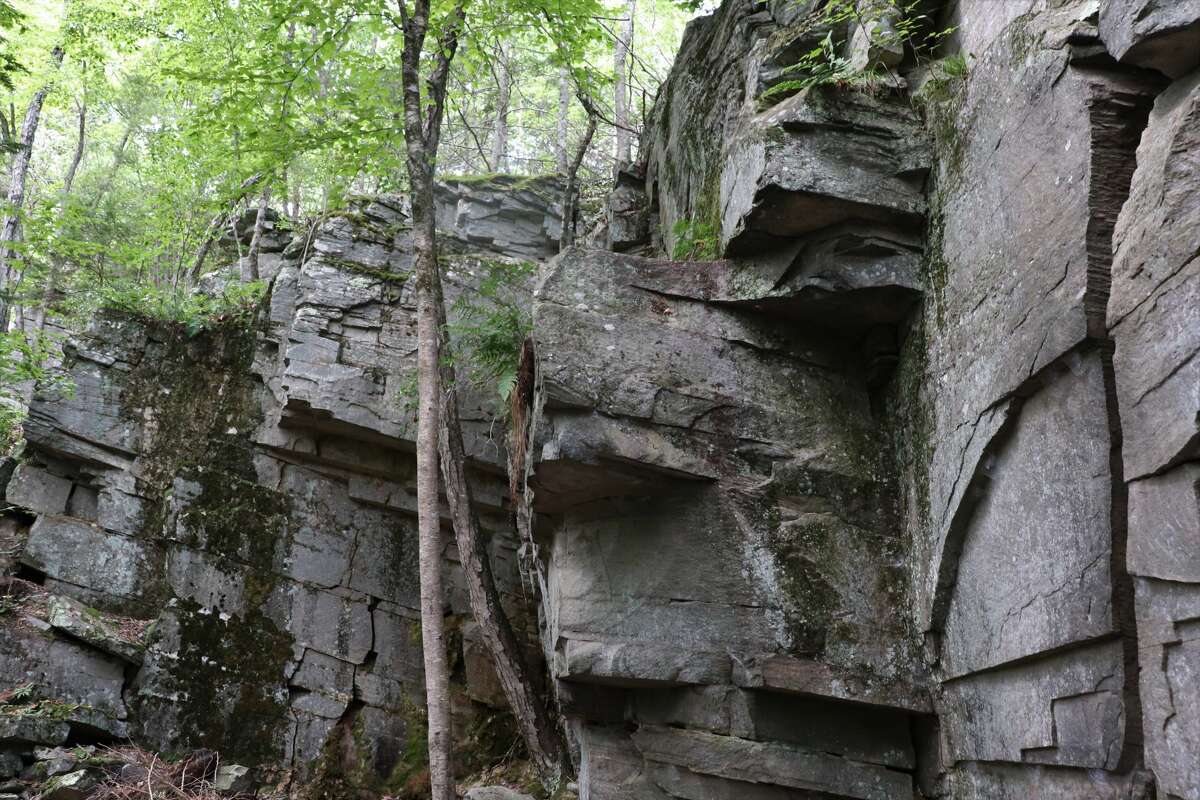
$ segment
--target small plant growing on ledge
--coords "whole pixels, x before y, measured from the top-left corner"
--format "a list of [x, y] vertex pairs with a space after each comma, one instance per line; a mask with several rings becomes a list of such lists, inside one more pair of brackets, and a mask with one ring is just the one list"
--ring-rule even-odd
[[940, 41], [954, 32], [954, 27], [930, 30], [930, 16], [919, 11], [920, 0], [830, 0], [812, 24], [815, 29], [827, 28], [828, 32], [817, 46], [808, 51], [795, 63], [783, 70], [785, 79], [766, 90], [761, 97], [768, 105], [785, 97], [817, 86], [861, 84], [870, 86], [881, 69], [891, 69], [880, 59], [869, 56], [864, 64], [860, 64], [844, 53], [846, 42], [833, 33], [855, 25], [866, 35], [868, 51], [892, 52], [907, 49], [920, 61], [932, 51]]
[[453, 305], [456, 321], [448, 324], [448, 331], [454, 339], [458, 362], [465, 366], [468, 378], [478, 387], [494, 386], [505, 409], [516, 382], [522, 345], [533, 329], [530, 311], [519, 302], [519, 293], [536, 271], [536, 266], [531, 262], [484, 261], [485, 276], [475, 291], [462, 294]]
[[266, 292], [266, 284], [262, 282], [239, 283], [235, 282], [225, 286], [217, 293], [210, 294], [145, 283], [112, 283], [103, 285], [90, 300], [99, 308], [121, 312], [140, 319], [179, 325], [191, 336], [205, 330], [231, 325], [246, 324], [251, 320]]
[[720, 257], [718, 232], [715, 224], [695, 220], [679, 219], [672, 228], [675, 241], [672, 250], [672, 258], [676, 260], [714, 260]]

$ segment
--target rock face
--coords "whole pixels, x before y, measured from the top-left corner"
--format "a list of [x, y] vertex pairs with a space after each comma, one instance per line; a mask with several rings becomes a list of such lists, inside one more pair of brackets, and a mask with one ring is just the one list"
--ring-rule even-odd
[[[543, 263], [532, 296], [532, 388], [517, 398], [529, 413], [532, 468], [521, 501], [532, 514], [532, 538], [517, 544], [493, 401], [465, 388], [463, 414], [471, 472], [501, 587], [568, 731], [582, 800], [1016, 799], [1200, 800], [1200, 62], [1195, 3], [963, 0], [944, 10], [949, 50], [967, 53], [968, 74], [909, 64], [896, 49], [875, 51], [865, 27], [823, 22], [820, 2], [727, 2], [691, 24], [641, 145], [642, 162], [622, 170], [607, 208], [606, 250], [571, 250]], [[81, 736], [136, 737], [163, 748], [210, 746], [263, 773], [290, 767], [311, 784], [391, 791], [420, 767], [405, 755], [420, 750], [421, 654], [413, 635], [417, 597], [410, 383], [415, 340], [407, 224], [401, 200], [376, 197], [277, 250], [270, 295], [255, 325], [197, 335], [127, 319], [103, 318], [67, 350], [76, 394], [34, 402], [25, 457], [8, 482], [4, 542], [17, 541], [19, 612], [1, 616], [0, 678], [72, 707], [56, 719], [0, 714], [0, 743], [59, 745]], [[497, 262], [551, 256], [559, 231], [553, 181], [493, 177], [450, 180], [440, 191], [451, 302]], [[451, 547], [447, 607], [457, 622], [455, 716], [464, 732], [501, 719], [502, 693], [468, 613]], [[847, 57], [884, 59], [900, 77], [772, 92], [824, 36], [847, 41]]]
[[[269, 297], [254, 327], [232, 325], [191, 335], [180, 327], [106, 316], [67, 347], [67, 367], [76, 391], [69, 397], [37, 397], [32, 407], [24, 455], [7, 486], [6, 501], [17, 507], [18, 574], [29, 582], [19, 613], [0, 616], [0, 689], [29, 684], [31, 701], [64, 703], [58, 727], [5, 733], [15, 743], [56, 744], [90, 731], [174, 752], [208, 746], [231, 760], [270, 770], [290, 770], [305, 783], [337, 793], [401, 783], [420, 770], [423, 689], [419, 639], [412, 412], [407, 401], [416, 349], [407, 220], [399, 198], [379, 198], [330, 217], [277, 253]], [[503, 508], [508, 482], [497, 475], [503, 445], [493, 432], [494, 402], [467, 386], [463, 414], [471, 452], [488, 471], [472, 474], [503, 594], [515, 613], [524, 609], [515, 568], [515, 539]], [[498, 263], [512, 261], [492, 247], [525, 257], [550, 247], [545, 229], [496, 222], [498, 233], [478, 249], [479, 227], [448, 234], [458, 253], [447, 256], [449, 303]], [[494, 677], [478, 666], [462, 675], [455, 713], [460, 724], [502, 726]], [[476, 198], [460, 188], [455, 208], [515, 207], [532, 219], [536, 196], [522, 188], [511, 202], [495, 191]], [[451, 587], [446, 609], [458, 619], [467, 608], [452, 547], [445, 557]], [[462, 770], [491, 757], [486, 751], [463, 753]], [[552, 203], [537, 210], [538, 227], [555, 213]]]

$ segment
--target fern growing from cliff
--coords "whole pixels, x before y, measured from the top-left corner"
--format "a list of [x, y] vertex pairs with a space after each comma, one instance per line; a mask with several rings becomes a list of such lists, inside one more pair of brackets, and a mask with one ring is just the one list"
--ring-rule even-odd
[[522, 345], [532, 330], [532, 318], [527, 303], [520, 298], [537, 269], [532, 262], [486, 261], [483, 265], [485, 276], [475, 291], [463, 293], [453, 304], [456, 320], [446, 326], [454, 340], [457, 363], [463, 366], [470, 381], [479, 388], [491, 388], [498, 394], [502, 408], [507, 408], [508, 400], [516, 381]]

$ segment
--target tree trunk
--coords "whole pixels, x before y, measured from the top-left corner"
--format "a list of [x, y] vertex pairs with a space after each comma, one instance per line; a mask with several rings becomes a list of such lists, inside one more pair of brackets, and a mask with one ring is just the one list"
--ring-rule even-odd
[[[431, 800], [455, 800], [452, 758], [452, 729], [441, 573], [443, 543], [439, 516], [440, 361], [439, 356], [438, 271], [433, 181], [445, 100], [445, 88], [463, 17], [463, 0], [459, 1], [437, 43], [432, 64], [422, 80], [422, 53], [429, 27], [430, 0], [414, 0], [411, 12], [407, 0], [398, 3], [403, 41], [401, 76], [406, 157], [413, 222], [412, 239], [417, 300], [417, 335], [418, 424], [416, 444], [419, 557], [422, 639], [426, 690]], [[421, 89], [423, 81], [428, 90], [424, 98]]]
[[588, 114], [588, 122], [583, 136], [578, 145], [574, 159], [568, 166], [563, 201], [563, 215], [559, 246], [560, 252], [574, 246], [577, 185], [578, 171], [589, 148], [597, 126], [598, 111], [588, 97], [581, 92], [579, 98]]
[[124, 154], [134, 129], [134, 123], [131, 119], [113, 152], [113, 162], [104, 180], [91, 203], [91, 208], [98, 208], [103, 199], [109, 191], [124, 160]]
[[[195, 284], [200, 278], [205, 260], [212, 246], [225, 224], [231, 222], [237, 206], [245, 196], [263, 177], [261, 173], [257, 173], [244, 181], [240, 186], [238, 192], [231, 202], [229, 212], [220, 212], [213, 217], [204, 233], [198, 250], [188, 274], [191, 283]], [[235, 227], [233, 235], [236, 243], [237, 236]]]
[[568, 70], [566, 66], [560, 66], [559, 71], [559, 96], [557, 126], [557, 140], [555, 145], [556, 165], [558, 174], [566, 176], [569, 165], [569, 159], [567, 141], [569, 129], [569, 117], [571, 88]]
[[629, 122], [627, 71], [627, 62], [634, 34], [634, 17], [636, 9], [636, 0], [627, 0], [627, 18], [624, 22], [623, 30], [617, 35], [614, 50], [615, 96], [614, 101], [616, 138], [615, 158], [618, 166], [631, 162], [632, 140]]
[[410, 161], [411, 195], [417, 302], [418, 355], [417, 360], [419, 411], [416, 443], [421, 620], [428, 721], [428, 743], [432, 796], [433, 800], [453, 800], [452, 739], [449, 686], [442, 577], [443, 539], [440, 525], [438, 464], [441, 400], [437, 287], [439, 282], [436, 248], [432, 175], [425, 165], [415, 168]]
[[556, 791], [570, 769], [566, 745], [559, 727], [536, 693], [523, 649], [502, 606], [495, 583], [486, 542], [481, 534], [465, 469], [466, 458], [457, 403], [455, 370], [446, 331], [445, 306], [439, 274], [435, 286], [439, 328], [442, 332], [442, 411], [440, 449], [446, 497], [456, 535], [456, 542], [473, 615], [492, 658], [494, 668], [538, 774], [549, 791]]
[[[78, 124], [76, 145], [72, 159], [64, 176], [62, 187], [60, 191], [59, 208], [60, 215], [65, 214], [67, 203], [73, 189], [73, 184], [84, 154], [86, 145], [86, 131], [87, 109], [86, 101], [81, 101], [78, 105]], [[34, 327], [39, 333], [44, 330], [47, 308], [57, 297], [59, 277], [64, 266], [63, 259], [56, 254], [52, 258], [49, 272], [43, 294], [42, 302], [35, 311], [35, 322]]]
[[510, 60], [503, 41], [498, 46], [498, 55], [494, 70], [497, 84], [496, 108], [493, 123], [493, 136], [491, 146], [491, 166], [494, 171], [503, 173], [508, 171], [507, 153], [508, 149], [508, 117], [511, 94], [511, 83]]
[[[0, 332], [7, 331], [9, 318], [9, 303], [6, 295], [10, 282], [11, 262], [16, 256], [13, 246], [20, 236], [20, 217], [24, 204], [27, 178], [32, 152], [43, 104], [52, 87], [52, 83], [48, 83], [36, 91], [30, 101], [21, 129], [19, 147], [11, 166], [5, 216], [0, 224]], [[52, 50], [52, 61], [55, 71], [62, 65], [64, 50], [59, 45]]]
[[266, 187], [260, 195], [253, 233], [246, 258], [242, 265], [241, 276], [241, 282], [247, 283], [259, 280], [259, 254], [261, 246], [261, 239], [265, 226], [270, 196], [270, 188]]

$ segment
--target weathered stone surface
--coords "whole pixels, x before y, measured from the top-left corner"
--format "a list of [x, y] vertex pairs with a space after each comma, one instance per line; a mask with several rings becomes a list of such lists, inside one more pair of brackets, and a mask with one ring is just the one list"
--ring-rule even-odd
[[908, 226], [919, 226], [925, 211], [923, 184], [930, 165], [928, 144], [924, 141], [915, 115], [901, 100], [889, 101], [866, 94], [840, 93], [821, 96], [815, 91], [798, 94], [759, 114], [729, 142], [719, 180], [720, 243], [732, 252], [745, 253], [761, 250], [782, 238], [793, 237], [853, 219], [889, 221]]
[[113, 611], [140, 607], [153, 603], [161, 594], [162, 553], [153, 544], [126, 536], [109, 533], [95, 525], [70, 518], [44, 515], [37, 519], [31, 529], [21, 558], [22, 562], [67, 585], [85, 589], [85, 599], [100, 596]]
[[65, 512], [73, 484], [70, 480], [52, 474], [31, 464], [19, 464], [15, 470], [7, 486], [5, 500], [10, 503], [40, 514], [60, 515]]
[[476, 178], [443, 177], [435, 186], [438, 225], [464, 242], [511, 256], [547, 258], [557, 252], [561, 232], [562, 200], [565, 190], [562, 178], [554, 175], [536, 176], [495, 175]]
[[[1116, 345], [1114, 365], [1124, 441], [1125, 477], [1131, 481], [1200, 454], [1200, 357], [1200, 190], [1200, 166], [1193, 157], [1200, 145], [1200, 75], [1199, 71], [1173, 84], [1157, 98], [1136, 156], [1138, 166], [1114, 233], [1113, 287], [1108, 306], [1108, 325]], [[1200, 54], [1200, 37], [1195, 48]]]
[[730, 674], [730, 659], [726, 654], [698, 652], [694, 650], [681, 650], [675, 645], [632, 644], [595, 642], [566, 639], [555, 658], [554, 676], [564, 680], [591, 682], [620, 686], [708, 684], [719, 684], [728, 682]]
[[[9, 618], [0, 621], [0, 682], [6, 689], [31, 684], [31, 698], [52, 700], [64, 705], [78, 705], [77, 714], [63, 716], [68, 719], [78, 716], [80, 720], [91, 722], [93, 717], [97, 727], [123, 732], [126, 708], [123, 696], [125, 662], [77, 642], [31, 630], [20, 621]], [[61, 740], [38, 742], [44, 744], [59, 744]]]
[[48, 621], [51, 626], [102, 651], [136, 664], [141, 662], [144, 652], [144, 643], [131, 638], [119, 628], [121, 620], [106, 616], [73, 599], [60, 596], [51, 596], [48, 602]]
[[77, 771], [51, 779], [42, 789], [41, 797], [47, 800], [84, 800], [99, 781], [95, 773], [86, 769]]
[[[1094, 353], [1069, 359], [1044, 388], [1023, 403], [1008, 438], [1004, 439], [983, 467], [989, 486], [966, 528], [942, 640], [942, 667], [950, 678], [1105, 635], [1113, 630], [1111, 567], [1111, 490], [1108, 419], [1094, 410], [1104, 408], [1105, 392], [1100, 355]], [[1036, 558], [1019, 558], [1015, 554], [1036, 554]]]
[[1129, 516], [1128, 569], [1132, 574], [1174, 581], [1200, 583], [1200, 465], [1193, 463], [1181, 465], [1162, 475], [1137, 480], [1129, 484]]
[[69, 733], [69, 727], [65, 722], [48, 718], [29, 716], [18, 716], [3, 714], [0, 718], [0, 742], [7, 743], [56, 745], [65, 741]]
[[911, 778], [907, 775], [876, 766], [783, 744], [755, 742], [738, 738], [684, 730], [644, 726], [632, 734], [633, 743], [648, 761], [669, 764], [697, 773], [738, 781], [773, 784], [786, 787], [827, 792], [835, 796], [868, 800], [888, 800], [912, 797]]
[[623, 727], [586, 724], [577, 727], [574, 731], [580, 748], [579, 782], [582, 796], [594, 800], [669, 800], [669, 796], [647, 777], [647, 764]]
[[532, 800], [531, 796], [502, 786], [484, 786], [470, 788], [465, 793], [464, 800]]
[[606, 207], [607, 239], [607, 249], [615, 251], [625, 251], [650, 243], [651, 234], [650, 227], [651, 216], [644, 187], [644, 176], [623, 170], [617, 172], [615, 186], [609, 195]]
[[1178, 78], [1200, 64], [1200, 3], [1195, 0], [1172, 0], [1168, 2], [1153, 0], [1110, 0], [1100, 6], [1099, 33], [1109, 52], [1122, 62], [1156, 69], [1174, 78]]
[[253, 775], [249, 768], [238, 764], [220, 764], [217, 769], [213, 779], [213, 787], [216, 791], [234, 793], [252, 791], [254, 787]]
[[1029, 798], [1086, 798], [1090, 800], [1150, 800], [1151, 782], [1145, 774], [1117, 774], [1096, 770], [1078, 770], [1044, 766], [1023, 767], [1001, 764], [969, 764], [955, 771], [949, 781], [950, 796], [967, 800], [1025, 800]]
[[935, 536], [917, 560], [925, 565], [918, 609], [921, 627], [937, 627], [951, 586], [956, 540], [977, 498], [991, 441], [1004, 429], [1012, 398], [1027, 392], [1045, 369], [1091, 336], [1102, 336], [1104, 305], [1107, 295], [1111, 228], [1125, 194], [1143, 114], [1154, 86], [1125, 76], [1071, 67], [1068, 51], [1028, 46], [1030, 36], [1040, 37], [1047, 22], [1033, 14], [1012, 22], [973, 63], [960, 108], [950, 110], [956, 121], [942, 136], [943, 153], [929, 247], [936, 248], [931, 279], [931, 343], [927, 367], [933, 399], [928, 504]]
[[1018, 666], [957, 679], [943, 684], [943, 702], [940, 711], [949, 764], [965, 761], [1036, 763], [1110, 770], [1117, 768], [1126, 736], [1123, 702], [1124, 674], [1120, 642], [1086, 646]]
[[823, 662], [780, 656], [768, 656], [744, 660], [736, 665], [733, 676], [734, 683], [747, 688], [767, 690], [771, 692], [820, 696], [921, 713], [930, 713], [932, 708], [927, 689], [893, 675], [884, 677], [871, 672], [840, 669]]
[[1137, 578], [1136, 583], [1140, 678], [1146, 763], [1156, 776], [1160, 792], [1182, 798], [1196, 797], [1200, 791], [1200, 763], [1196, 758], [1196, 744], [1200, 737], [1200, 584]]

